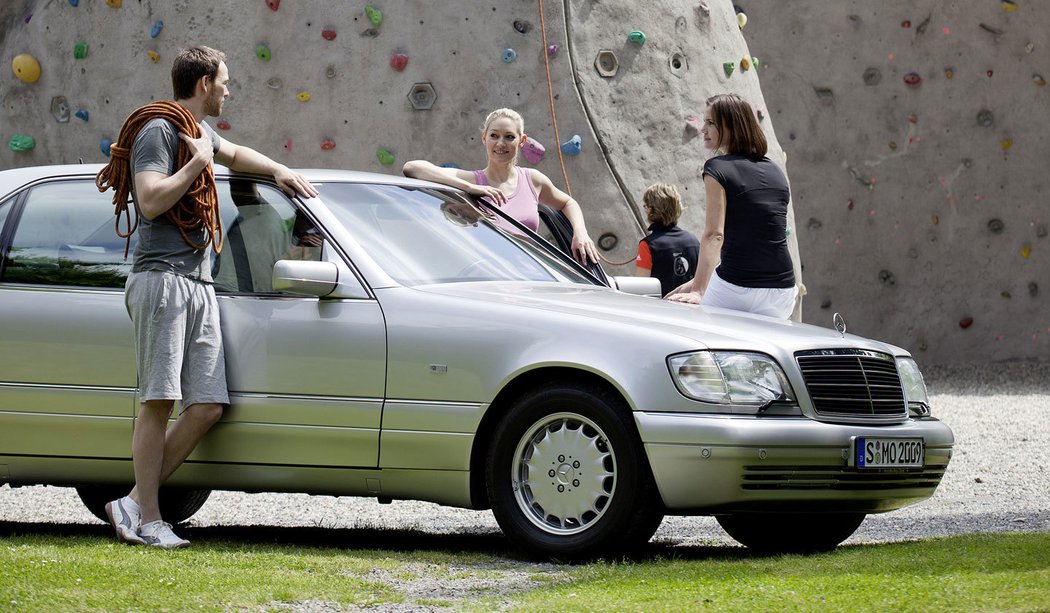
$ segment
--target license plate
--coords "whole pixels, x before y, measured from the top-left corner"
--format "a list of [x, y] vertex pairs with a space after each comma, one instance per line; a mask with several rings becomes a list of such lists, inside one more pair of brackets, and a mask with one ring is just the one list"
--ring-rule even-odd
[[922, 468], [924, 464], [924, 441], [920, 438], [892, 438], [870, 437], [856, 437], [854, 441], [853, 457], [855, 466], [860, 469], [913, 468]]

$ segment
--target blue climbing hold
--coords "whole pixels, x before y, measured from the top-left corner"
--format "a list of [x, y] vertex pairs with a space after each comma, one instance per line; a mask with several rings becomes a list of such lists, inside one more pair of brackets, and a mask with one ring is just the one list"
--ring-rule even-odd
[[582, 140], [579, 135], [575, 135], [571, 138], [560, 145], [561, 151], [566, 154], [572, 156], [578, 155], [582, 150]]
[[105, 138], [100, 141], [99, 147], [102, 152], [106, 157], [110, 157], [110, 149], [114, 141]]
[[74, 111], [74, 116], [81, 120], [85, 122], [89, 120], [89, 113], [86, 109], [82, 108], [77, 108], [75, 112]]
[[461, 169], [461, 167], [460, 166], [456, 164], [451, 162], [448, 162], [440, 165], [444, 168]]
[[508, 48], [503, 51], [502, 56], [502, 60], [506, 63], [511, 63], [515, 61], [517, 54], [515, 50], [511, 48]]
[[69, 0], [70, 5], [74, 7], [77, 7], [79, 3], [79, 0]]
[[164, 24], [162, 20], [158, 20], [152, 25], [151, 32], [151, 38], [157, 38], [161, 32], [163, 28]]

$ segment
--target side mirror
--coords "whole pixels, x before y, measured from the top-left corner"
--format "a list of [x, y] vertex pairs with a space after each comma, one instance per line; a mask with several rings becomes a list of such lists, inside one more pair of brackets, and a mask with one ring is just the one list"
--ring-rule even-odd
[[321, 297], [326, 296], [334, 292], [338, 284], [339, 277], [337, 265], [331, 262], [318, 261], [279, 260], [274, 264], [273, 273], [273, 288], [276, 290]]
[[615, 276], [611, 278], [614, 287], [618, 290], [624, 293], [662, 298], [662, 290], [660, 280], [654, 277], [619, 276]]

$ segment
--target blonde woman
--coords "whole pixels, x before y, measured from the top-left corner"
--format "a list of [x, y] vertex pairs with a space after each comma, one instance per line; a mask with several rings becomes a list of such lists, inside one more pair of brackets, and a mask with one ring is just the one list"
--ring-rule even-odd
[[482, 169], [472, 171], [441, 167], [424, 160], [414, 160], [404, 163], [403, 172], [405, 176], [441, 183], [484, 198], [530, 229], [537, 230], [539, 222], [538, 204], [543, 203], [561, 211], [566, 215], [573, 229], [571, 248], [573, 256], [583, 263], [599, 261], [597, 250], [586, 229], [581, 208], [576, 200], [556, 187], [547, 176], [535, 169], [518, 167], [517, 162], [518, 155], [526, 139], [523, 118], [513, 109], [502, 108], [491, 112], [483, 123], [482, 140], [487, 156], [487, 165]]

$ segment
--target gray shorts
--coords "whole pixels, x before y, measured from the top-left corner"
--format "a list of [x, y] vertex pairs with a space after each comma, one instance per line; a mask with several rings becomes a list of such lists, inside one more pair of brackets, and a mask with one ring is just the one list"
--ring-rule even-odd
[[219, 325], [219, 310], [212, 285], [169, 272], [145, 271], [129, 274], [126, 284], [125, 303], [135, 328], [139, 395], [140, 402], [151, 400], [180, 400], [182, 410], [194, 404], [207, 403], [229, 404], [221, 331]]

